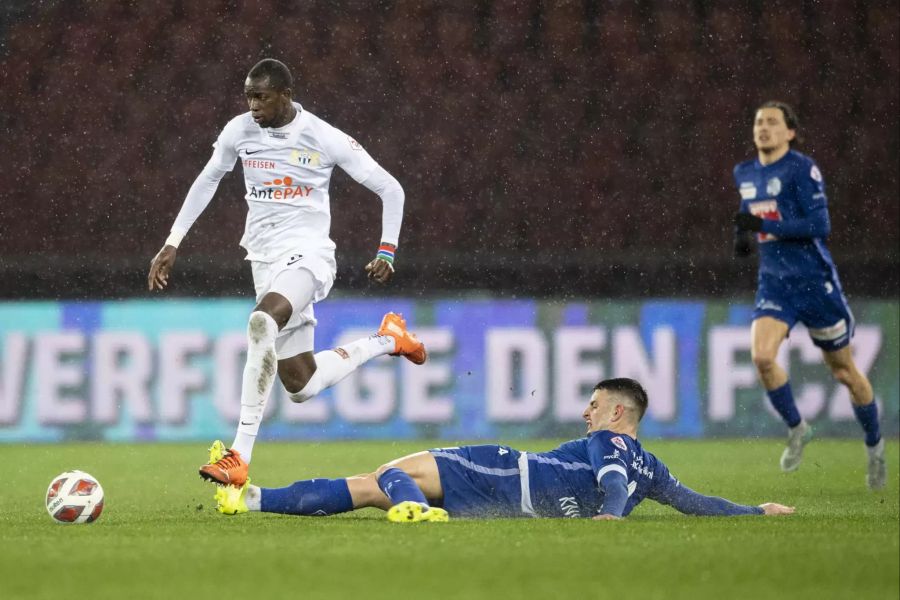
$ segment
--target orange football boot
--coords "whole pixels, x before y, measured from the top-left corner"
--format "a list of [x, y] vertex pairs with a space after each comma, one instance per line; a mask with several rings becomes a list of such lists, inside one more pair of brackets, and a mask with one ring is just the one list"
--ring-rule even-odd
[[400, 314], [389, 312], [384, 317], [378, 331], [379, 335], [392, 337], [395, 341], [395, 352], [390, 354], [393, 356], [403, 356], [416, 365], [420, 365], [426, 362], [427, 358], [427, 353], [424, 343], [417, 339], [415, 335], [407, 330], [406, 323]]
[[228, 449], [222, 458], [212, 463], [204, 465], [199, 469], [199, 473], [202, 478], [217, 484], [226, 485], [231, 485], [239, 487], [243, 486], [248, 477], [248, 464], [241, 458], [240, 453], [236, 450]]

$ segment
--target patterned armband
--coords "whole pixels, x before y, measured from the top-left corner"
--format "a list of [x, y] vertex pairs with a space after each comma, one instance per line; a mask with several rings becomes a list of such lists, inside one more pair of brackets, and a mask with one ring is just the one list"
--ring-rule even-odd
[[396, 247], [392, 244], [386, 243], [381, 243], [377, 252], [376, 259], [380, 259], [386, 261], [393, 267]]

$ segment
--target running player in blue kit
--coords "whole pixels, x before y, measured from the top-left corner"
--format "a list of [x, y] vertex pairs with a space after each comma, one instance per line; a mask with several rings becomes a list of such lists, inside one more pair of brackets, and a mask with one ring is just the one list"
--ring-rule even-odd
[[867, 484], [872, 489], [884, 488], [886, 478], [884, 443], [880, 433], [877, 407], [870, 381], [856, 368], [849, 344], [854, 332], [854, 319], [843, 293], [835, 266], [824, 241], [831, 230], [823, 177], [815, 161], [791, 148], [797, 140], [798, 120], [793, 109], [785, 103], [770, 101], [757, 108], [753, 129], [758, 158], [737, 164], [733, 175], [741, 198], [740, 210], [735, 216], [735, 254], [744, 256], [752, 253], [752, 237], [756, 237], [759, 250], [758, 286], [751, 330], [752, 358], [771, 403], [789, 427], [788, 442], [780, 461], [782, 471], [791, 472], [800, 466], [804, 446], [812, 436], [812, 429], [800, 415], [796, 407], [787, 373], [776, 362], [777, 351], [797, 321], [804, 323], [814, 344], [822, 350], [825, 361], [835, 378], [849, 388], [855, 414], [864, 431], [868, 457]]
[[646, 497], [686, 514], [709, 516], [765, 515], [793, 514], [794, 508], [772, 503], [750, 506], [700, 494], [682, 485], [659, 459], [642, 448], [637, 439], [637, 429], [648, 403], [646, 392], [636, 380], [621, 378], [602, 381], [596, 386], [583, 416], [587, 424], [587, 437], [567, 442], [552, 451], [537, 453], [523, 452], [506, 446], [484, 445], [434, 449], [397, 459], [378, 468], [375, 472], [342, 479], [316, 479], [299, 481], [285, 488], [261, 488], [245, 483], [242, 487], [221, 486], [216, 493], [218, 510], [226, 515], [254, 511], [299, 515], [330, 515], [367, 507], [386, 509], [388, 519], [394, 522], [445, 521], [451, 516], [477, 518], [549, 517], [591, 517], [600, 521], [624, 518]]

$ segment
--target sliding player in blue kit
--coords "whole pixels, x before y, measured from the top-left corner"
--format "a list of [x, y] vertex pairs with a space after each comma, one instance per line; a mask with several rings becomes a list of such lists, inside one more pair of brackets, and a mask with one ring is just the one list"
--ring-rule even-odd
[[626, 518], [643, 499], [650, 498], [686, 514], [709, 516], [767, 515], [793, 514], [794, 508], [772, 503], [755, 506], [736, 504], [721, 498], [704, 496], [682, 485], [659, 459], [643, 449], [637, 439], [637, 427], [649, 404], [645, 390], [637, 381], [621, 378], [602, 381], [596, 386], [583, 416], [587, 424], [587, 437], [567, 442], [552, 451], [537, 453], [523, 452], [506, 446], [484, 445], [434, 449], [397, 459], [368, 474], [340, 479], [316, 479], [299, 481], [285, 488], [261, 488], [251, 485], [219, 487], [216, 496], [218, 510], [226, 515], [251, 511], [314, 516], [330, 515], [367, 507], [384, 509], [392, 522], [446, 521], [450, 516], [477, 518], [547, 517], [591, 517], [600, 521]]
[[804, 446], [812, 436], [812, 429], [797, 411], [787, 373], [776, 362], [777, 351], [797, 321], [804, 323], [814, 344], [822, 350], [825, 361], [835, 378], [848, 387], [856, 416], [864, 431], [868, 457], [867, 485], [872, 489], [884, 488], [886, 478], [884, 443], [880, 433], [877, 407], [870, 381], [856, 368], [849, 344], [854, 332], [854, 319], [843, 293], [835, 266], [824, 241], [831, 230], [823, 177], [815, 161], [791, 148], [797, 140], [798, 120], [792, 108], [785, 103], [771, 101], [757, 108], [753, 129], [758, 158], [736, 165], [733, 175], [741, 198], [740, 210], [735, 216], [735, 254], [742, 256], [752, 253], [752, 236], [756, 237], [759, 249], [759, 273], [752, 327], [752, 358], [771, 403], [789, 427], [788, 442], [780, 461], [782, 471], [791, 472], [800, 466]]

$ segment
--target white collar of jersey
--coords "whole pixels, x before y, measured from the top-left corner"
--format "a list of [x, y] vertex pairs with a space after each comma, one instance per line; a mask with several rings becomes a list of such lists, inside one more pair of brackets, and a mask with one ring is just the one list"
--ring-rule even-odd
[[278, 128], [261, 128], [261, 134], [270, 139], [270, 141], [274, 140], [278, 140], [286, 144], [293, 143], [299, 136], [302, 126], [301, 122], [305, 119], [305, 113], [299, 103], [293, 102], [296, 112], [295, 117], [287, 124]]

